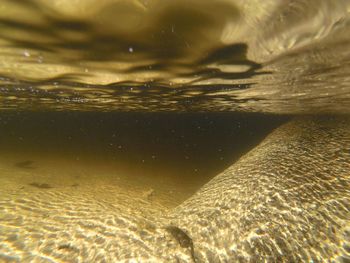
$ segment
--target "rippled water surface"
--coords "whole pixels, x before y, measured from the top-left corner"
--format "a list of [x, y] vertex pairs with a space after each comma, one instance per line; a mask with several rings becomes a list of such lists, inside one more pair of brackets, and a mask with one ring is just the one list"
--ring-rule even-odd
[[0, 104], [2, 109], [110, 111], [246, 111], [280, 113], [343, 113], [349, 111], [349, 35], [349, 1], [312, 1], [243, 1], [239, 0], [203, 1], [140, 1], [108, 0], [101, 1], [35, 0], [2, 0], [0, 6]]

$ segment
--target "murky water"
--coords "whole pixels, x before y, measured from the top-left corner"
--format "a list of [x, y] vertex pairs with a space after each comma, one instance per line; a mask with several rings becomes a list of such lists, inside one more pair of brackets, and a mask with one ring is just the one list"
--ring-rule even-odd
[[[120, 260], [142, 259], [140, 255], [133, 256], [133, 243], [128, 243], [131, 255], [123, 253], [113, 256], [100, 256], [100, 251], [114, 247], [107, 234], [118, 235], [122, 229], [130, 229], [130, 225], [118, 224], [118, 212], [152, 221], [185, 201], [214, 177], [233, 165], [240, 158], [255, 147], [276, 128], [296, 116], [347, 116], [350, 112], [350, 2], [346, 0], [297, 0], [293, 1], [197, 0], [164, 1], [152, 0], [1, 0], [0, 5], [0, 234], [0, 262], [114, 262]], [[90, 220], [95, 220], [97, 235], [105, 236], [105, 240], [81, 241], [76, 225], [82, 228]], [[105, 228], [104, 215], [109, 213], [119, 230]], [[176, 260], [191, 261], [196, 253], [192, 251], [190, 256]], [[305, 259], [320, 260], [310, 254]], [[281, 150], [291, 146], [282, 142]], [[350, 215], [346, 214], [345, 222], [350, 222]], [[62, 228], [74, 221], [68, 230]], [[349, 143], [344, 135], [344, 148]], [[73, 241], [69, 241], [69, 236], [75, 233]], [[307, 151], [302, 148], [301, 157]], [[345, 187], [345, 197], [349, 190]]]
[[287, 119], [253, 114], [240, 115], [234, 114], [212, 114], [126, 113], [57, 113], [53, 112], [39, 113], [14, 113], [8, 112], [1, 115], [0, 128], [1, 158], [3, 165], [7, 167], [9, 173], [13, 173], [11, 180], [15, 179], [15, 174], [22, 174], [16, 183], [20, 187], [31, 188], [32, 184], [48, 184], [53, 187], [68, 187], [75, 185], [74, 190], [79, 191], [79, 186], [84, 185], [109, 184], [126, 185], [134, 188], [141, 192], [151, 191], [153, 201], [162, 201], [174, 206], [185, 200], [211, 178], [229, 166], [242, 155], [255, 145], [274, 128]]

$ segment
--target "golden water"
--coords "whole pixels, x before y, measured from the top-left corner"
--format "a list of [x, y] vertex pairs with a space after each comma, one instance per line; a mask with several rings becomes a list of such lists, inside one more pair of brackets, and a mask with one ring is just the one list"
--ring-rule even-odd
[[[24, 191], [42, 184], [48, 185], [52, 188], [67, 188], [78, 192], [82, 186], [115, 185], [129, 187], [142, 196], [174, 206], [187, 198], [212, 177], [223, 170], [254, 146], [275, 127], [287, 118], [276, 118], [251, 114], [242, 115], [232, 114], [212, 114], [126, 113], [61, 113], [48, 112], [14, 114], [9, 112], [1, 114], [0, 131], [2, 174], [3, 186], [8, 185], [10, 180], [14, 185], [16, 190]], [[46, 187], [35, 187], [42, 191]]]
[[[64, 200], [56, 200], [57, 196], [75, 199], [97, 200], [110, 205], [116, 202], [124, 202], [132, 209], [141, 209], [149, 205], [159, 214], [167, 211], [185, 200], [213, 177], [231, 165], [256, 145], [275, 128], [295, 115], [348, 115], [350, 111], [350, 2], [345, 0], [250, 1], [240, 0], [187, 0], [169, 1], [147, 0], [1, 0], [0, 5], [0, 205], [0, 213], [8, 212], [6, 206], [11, 200], [25, 200], [51, 194], [58, 211], [66, 209]], [[13, 236], [0, 223], [0, 260], [29, 261], [29, 257], [15, 255], [29, 239], [14, 244], [1, 236]], [[40, 252], [40, 246], [33, 246]]]

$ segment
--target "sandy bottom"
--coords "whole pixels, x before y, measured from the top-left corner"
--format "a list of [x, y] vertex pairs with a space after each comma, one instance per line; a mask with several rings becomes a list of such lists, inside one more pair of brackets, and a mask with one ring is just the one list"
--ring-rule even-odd
[[[229, 166], [248, 150], [261, 140], [278, 121], [266, 122], [266, 119], [254, 118], [249, 122], [239, 118], [212, 116], [158, 116], [155, 120], [148, 116], [142, 117], [132, 116], [85, 116], [51, 115], [45, 116], [7, 116], [0, 124], [0, 262], [118, 262], [123, 259], [152, 259], [157, 263], [161, 257], [166, 263], [175, 258], [187, 262], [191, 262], [191, 255], [187, 249], [180, 246], [173, 234], [167, 231], [169, 211], [190, 197], [214, 176]], [[251, 133], [250, 126], [255, 127]]]
[[164, 208], [165, 209], [172, 208], [179, 204], [193, 194], [196, 189], [200, 186], [199, 182], [193, 183], [189, 180], [189, 183], [180, 182], [172, 175], [161, 174], [157, 173], [153, 174], [142, 175], [142, 171], [127, 171], [117, 165], [107, 161], [104, 163], [100, 161], [95, 163], [91, 162], [75, 160], [69, 160], [61, 157], [57, 158], [53, 158], [49, 156], [35, 156], [2, 154], [0, 157], [0, 200], [8, 196], [14, 198], [41, 192], [60, 192], [70, 194], [92, 194], [94, 198], [104, 200], [113, 203], [113, 192], [120, 193], [125, 191], [126, 194]]
[[[135, 233], [139, 235], [154, 236], [155, 226], [168, 211], [179, 204], [193, 194], [198, 186], [191, 184], [185, 185], [172, 176], [154, 174], [154, 176], [128, 173], [113, 163], [105, 162], [88, 162], [63, 158], [53, 158], [49, 156], [39, 156], [22, 154], [1, 154], [0, 159], [0, 262], [84, 262], [84, 259], [113, 261], [118, 258], [128, 258], [129, 249], [122, 249], [133, 245], [140, 237], [134, 239]], [[143, 229], [134, 233], [126, 233], [127, 229], [132, 229], [133, 223], [136, 229]], [[103, 255], [99, 258], [100, 251], [104, 251]], [[114, 243], [124, 239], [123, 243]], [[165, 240], [172, 238], [165, 235]]]

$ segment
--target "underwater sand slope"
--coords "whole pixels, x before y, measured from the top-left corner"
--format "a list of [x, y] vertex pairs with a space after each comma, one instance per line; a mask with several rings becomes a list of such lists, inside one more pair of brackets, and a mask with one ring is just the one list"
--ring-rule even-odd
[[350, 118], [325, 118], [303, 118], [294, 120], [280, 127], [271, 134], [258, 146], [221, 174], [217, 176], [192, 197], [174, 211], [175, 224], [191, 237], [194, 245], [195, 256], [202, 262], [326, 262], [333, 262], [337, 259], [347, 263], [350, 257]]
[[[192, 197], [172, 211], [143, 200], [122, 188], [106, 186], [101, 188], [90, 186], [78, 194], [68, 189], [60, 188], [34, 192], [35, 186], [26, 193], [9, 190], [11, 182], [1, 184], [0, 217], [0, 259], [6, 262], [111, 262], [121, 261], [148, 262], [260, 262], [265, 260], [269, 262], [285, 262], [338, 260], [346, 262], [350, 257], [350, 122], [348, 117], [299, 118], [275, 130], [259, 145], [222, 173], [215, 177]], [[96, 198], [98, 192], [103, 192], [106, 198]]]

